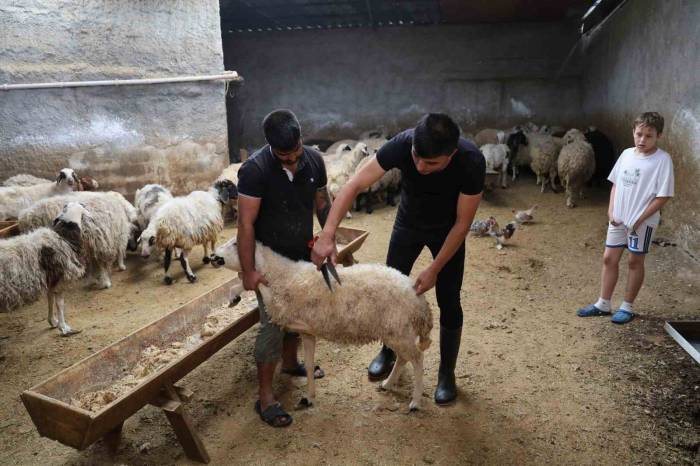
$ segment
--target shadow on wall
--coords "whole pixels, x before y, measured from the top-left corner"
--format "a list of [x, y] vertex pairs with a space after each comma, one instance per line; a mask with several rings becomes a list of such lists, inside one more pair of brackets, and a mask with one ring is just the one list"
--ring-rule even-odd
[[164, 142], [159, 146], [142, 144], [124, 149], [97, 147], [75, 151], [69, 154], [53, 154], [49, 156], [40, 155], [33, 151], [14, 151], [12, 155], [12, 166], [0, 167], [4, 179], [19, 173], [28, 173], [52, 179], [61, 167], [70, 167], [81, 173], [88, 174], [98, 180], [101, 190], [116, 190], [132, 200], [136, 190], [147, 183], [158, 183], [170, 188], [175, 195], [184, 194], [209, 186], [228, 163], [228, 155], [225, 150], [217, 150], [217, 145], [210, 142], [197, 142], [186, 140], [175, 143], [170, 141]]

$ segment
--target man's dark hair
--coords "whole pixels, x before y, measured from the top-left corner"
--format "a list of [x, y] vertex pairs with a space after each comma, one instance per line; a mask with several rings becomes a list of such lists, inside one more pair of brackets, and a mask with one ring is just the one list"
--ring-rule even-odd
[[440, 113], [431, 113], [422, 117], [415, 128], [413, 139], [413, 146], [417, 156], [424, 158], [433, 158], [444, 155], [450, 155], [457, 147], [460, 134], [459, 128], [453, 120], [448, 115]]
[[263, 129], [266, 140], [272, 148], [284, 152], [289, 152], [296, 148], [299, 142], [301, 135], [300, 125], [294, 113], [289, 110], [281, 109], [270, 113], [263, 119]]

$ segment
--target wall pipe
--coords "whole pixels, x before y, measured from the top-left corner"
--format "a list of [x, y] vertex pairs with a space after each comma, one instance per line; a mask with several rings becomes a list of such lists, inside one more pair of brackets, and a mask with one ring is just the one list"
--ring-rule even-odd
[[133, 79], [111, 80], [62, 82], [44, 83], [10, 84], [0, 84], [0, 90], [7, 91], [11, 90], [34, 89], [65, 88], [76, 87], [114, 86], [129, 85], [144, 85], [168, 83], [173, 83], [220, 80], [229, 81], [237, 81], [242, 82], [243, 78], [239, 76], [236, 71], [225, 71], [224, 73], [213, 75], [170, 77], [171, 78], [153, 78]]

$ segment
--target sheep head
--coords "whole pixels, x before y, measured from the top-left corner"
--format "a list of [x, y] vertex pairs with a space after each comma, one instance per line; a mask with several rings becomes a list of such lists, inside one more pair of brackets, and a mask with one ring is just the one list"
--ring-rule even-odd
[[222, 245], [217, 248], [212, 259], [212, 264], [216, 267], [224, 266], [224, 267], [234, 271], [241, 272], [241, 267], [237, 244], [237, 238], [234, 237]]
[[79, 179], [75, 171], [69, 168], [64, 168], [60, 170], [60, 171], [56, 179], [56, 184], [59, 185], [64, 184], [72, 188], [78, 187], [80, 183]]

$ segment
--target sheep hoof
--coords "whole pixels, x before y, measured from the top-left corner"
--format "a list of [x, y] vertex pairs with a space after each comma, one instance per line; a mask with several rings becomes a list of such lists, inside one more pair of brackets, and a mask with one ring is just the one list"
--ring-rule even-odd
[[187, 275], [187, 278], [190, 283], [193, 283], [197, 281], [197, 276], [194, 274], [190, 275]]
[[313, 402], [307, 398], [306, 397], [302, 397], [304, 398], [301, 398], [297, 406], [299, 409], [303, 409], [312, 407], [313, 406]]
[[119, 272], [120, 271], [124, 271], [126, 270], [126, 266], [123, 264], [122, 264], [118, 265]]
[[419, 411], [419, 404], [413, 401], [411, 401], [409, 405], [409, 413], [411, 413]]
[[51, 328], [57, 328], [58, 326], [58, 321], [56, 320], [49, 320], [51, 319], [47, 320], [50, 327]]
[[229, 307], [234, 307], [241, 301], [241, 297], [240, 296], [236, 296], [236, 297], [232, 299], [229, 303]]
[[203, 263], [205, 264], [209, 264], [211, 261], [210, 257], [206, 256], [204, 256], [202, 260]]
[[71, 327], [67, 326], [63, 329], [60, 329], [61, 336], [66, 337], [68, 337], [76, 334], [81, 333], [81, 330], [72, 329]]
[[172, 285], [174, 281], [173, 280], [170, 276], [166, 276], [165, 278], [164, 276], [164, 283], [167, 285]]

